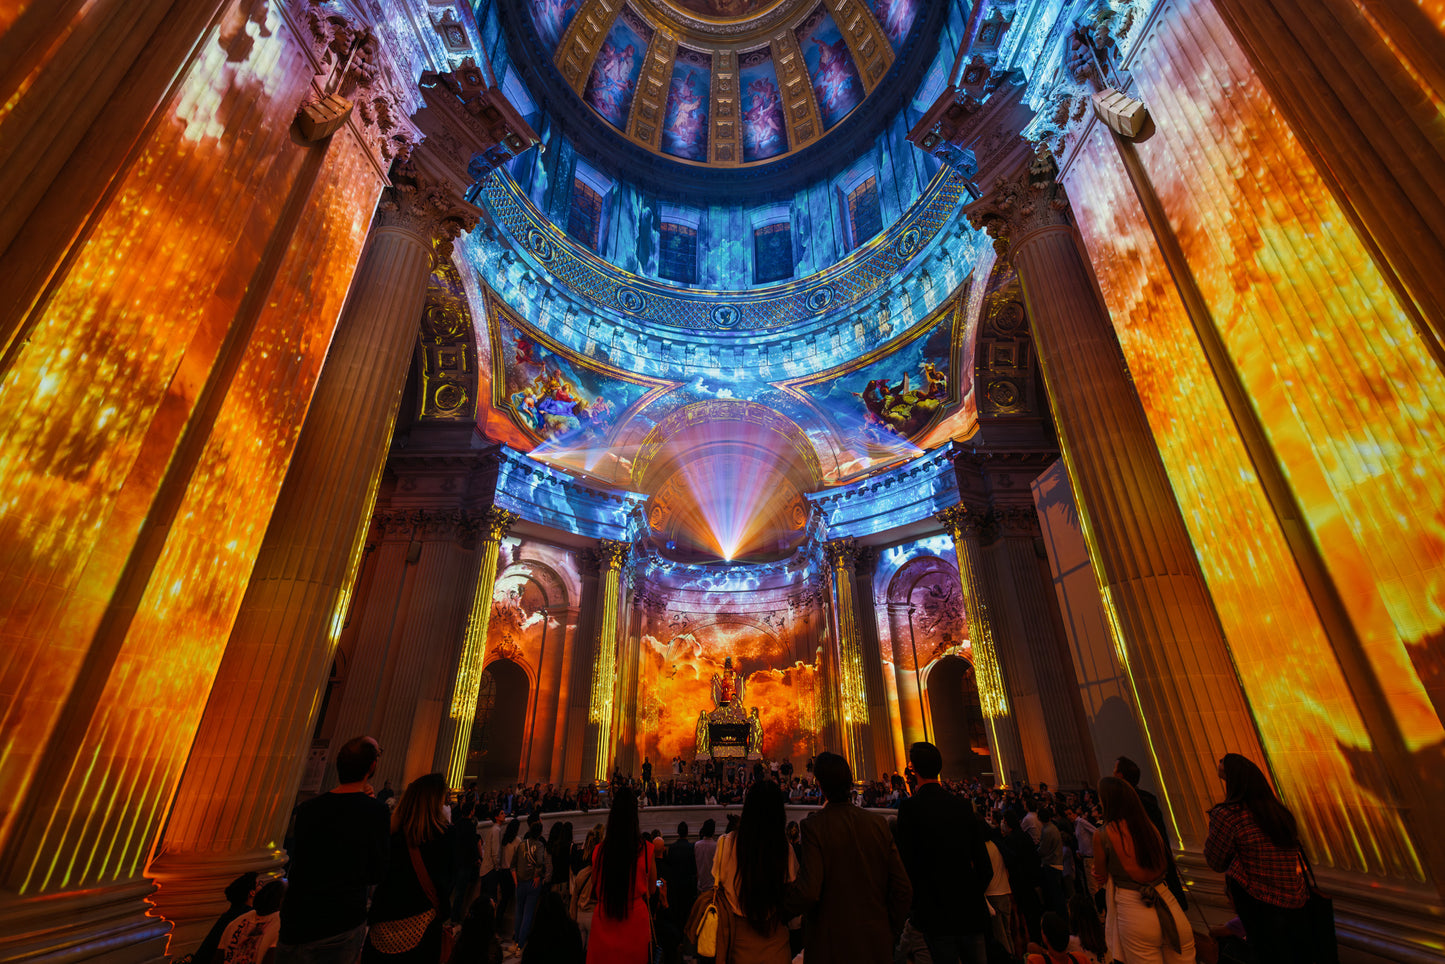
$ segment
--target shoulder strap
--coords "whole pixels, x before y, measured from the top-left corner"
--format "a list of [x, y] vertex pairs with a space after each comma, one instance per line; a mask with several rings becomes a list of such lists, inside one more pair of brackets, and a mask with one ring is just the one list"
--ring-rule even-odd
[[441, 908], [436, 891], [418, 848], [410, 845], [408, 849], [412, 865], [419, 883], [427, 899], [440, 914]]

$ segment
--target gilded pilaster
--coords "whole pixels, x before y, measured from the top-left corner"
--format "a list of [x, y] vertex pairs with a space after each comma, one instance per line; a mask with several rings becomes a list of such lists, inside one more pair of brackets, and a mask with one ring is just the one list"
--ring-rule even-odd
[[603, 540], [594, 551], [601, 571], [595, 657], [591, 681], [591, 696], [588, 711], [589, 732], [595, 732], [595, 744], [589, 735], [589, 750], [593, 755], [587, 777], [604, 780], [608, 777], [617, 691], [618, 633], [619, 601], [621, 590], [621, 571], [630, 553], [630, 546], [623, 542]]
[[849, 762], [857, 779], [870, 779], [875, 775], [864, 655], [859, 631], [854, 583], [854, 572], [859, 550], [854, 539], [846, 538], [825, 543], [824, 549], [830, 569], [836, 640], [840, 727]]
[[508, 510], [492, 506], [484, 510], [478, 526], [477, 568], [452, 697], [448, 712], [453, 724], [451, 751], [449, 755], [447, 774], [449, 785], [460, 788], [463, 784], [484, 663], [500, 545], [517, 516]]

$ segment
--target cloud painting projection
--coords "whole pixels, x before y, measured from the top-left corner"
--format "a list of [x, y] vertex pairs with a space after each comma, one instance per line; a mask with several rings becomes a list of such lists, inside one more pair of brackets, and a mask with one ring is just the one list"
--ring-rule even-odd
[[652, 29], [628, 8], [624, 7], [597, 55], [583, 95], [585, 102], [602, 117], [620, 130], [625, 130], [639, 77], [652, 35]]
[[703, 162], [708, 160], [709, 105], [711, 98], [711, 56], [679, 47], [670, 83], [660, 147], [667, 154], [689, 160]]
[[783, 386], [790, 394], [807, 400], [822, 416], [832, 420], [847, 447], [876, 463], [918, 453], [917, 445], [959, 401], [959, 391], [953, 379], [955, 346], [954, 312], [944, 311], [895, 342], [845, 370], [834, 369]]
[[640, 655], [638, 715], [641, 750], [656, 763], [677, 756], [692, 760], [699, 713], [712, 710], [711, 676], [722, 671], [725, 658], [731, 656], [736, 670], [743, 674], [746, 706], [758, 708], [764, 731], [763, 754], [769, 758], [791, 758], [799, 765], [818, 750], [818, 678], [815, 662], [797, 662], [791, 630], [784, 626], [780, 633], [761, 630], [749, 620], [730, 622], [725, 614], [711, 624], [688, 628], [680, 627], [675, 635], [643, 635]]
[[833, 17], [821, 6], [796, 28], [795, 35], [804, 57], [824, 129], [833, 127], [861, 103], [864, 97], [864, 87], [851, 53]]

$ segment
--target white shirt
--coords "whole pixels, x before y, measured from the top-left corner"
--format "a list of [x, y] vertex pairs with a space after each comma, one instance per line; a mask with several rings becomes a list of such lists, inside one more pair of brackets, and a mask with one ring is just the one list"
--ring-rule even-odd
[[276, 912], [259, 917], [254, 910], [250, 910], [230, 923], [222, 934], [218, 948], [218, 959], [225, 964], [260, 964], [277, 943], [280, 924], [280, 913]]
[[984, 896], [1003, 896], [1011, 894], [1011, 886], [1005, 863], [1000, 850], [992, 840], [988, 840], [985, 845], [990, 858], [992, 869], [992, 877]]
[[1036, 812], [1030, 811], [1021, 819], [1021, 829], [1028, 833], [1034, 843], [1037, 848], [1041, 838], [1042, 827], [1040, 819]]
[[480, 840], [480, 875], [485, 875], [503, 867], [501, 860], [501, 838], [505, 829], [500, 825], [495, 823], [486, 830]]

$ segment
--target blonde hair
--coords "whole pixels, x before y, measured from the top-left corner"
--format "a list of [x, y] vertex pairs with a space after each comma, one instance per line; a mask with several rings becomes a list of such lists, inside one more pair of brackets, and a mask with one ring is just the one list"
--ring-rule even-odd
[[392, 817], [392, 831], [401, 833], [409, 846], [417, 847], [446, 832], [446, 827], [442, 809], [446, 801], [448, 790], [445, 778], [442, 773], [432, 773], [418, 778], [408, 785], [401, 798]]

